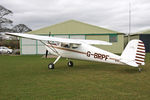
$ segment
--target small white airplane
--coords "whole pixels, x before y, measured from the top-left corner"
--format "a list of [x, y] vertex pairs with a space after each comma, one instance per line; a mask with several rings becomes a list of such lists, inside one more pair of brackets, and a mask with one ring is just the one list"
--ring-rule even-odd
[[[90, 40], [72, 39], [58, 38], [54, 37], [44, 36], [35, 35], [22, 33], [6, 33], [6, 35], [8, 35], [20, 37], [31, 39], [38, 40], [43, 43], [48, 51], [53, 55], [54, 55], [58, 56], [56, 60], [52, 63], [51, 62], [48, 66], [49, 69], [54, 69], [54, 66], [58, 60], [62, 57], [71, 59], [75, 59], [92, 61], [110, 63], [115, 64], [128, 65], [134, 67], [136, 67], [141, 71], [140, 65], [144, 65], [145, 53], [145, 48], [144, 43], [140, 40], [131, 40], [127, 45], [125, 49], [122, 53], [121, 56], [114, 54], [96, 47], [91, 45], [113, 45], [110, 43], [105, 41], [95, 40]], [[69, 60], [68, 64], [69, 68], [73, 66], [73, 62]]]

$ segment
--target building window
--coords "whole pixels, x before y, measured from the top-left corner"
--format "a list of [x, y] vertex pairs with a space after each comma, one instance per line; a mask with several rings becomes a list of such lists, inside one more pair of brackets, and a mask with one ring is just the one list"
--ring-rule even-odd
[[117, 42], [117, 35], [109, 35], [109, 42]]

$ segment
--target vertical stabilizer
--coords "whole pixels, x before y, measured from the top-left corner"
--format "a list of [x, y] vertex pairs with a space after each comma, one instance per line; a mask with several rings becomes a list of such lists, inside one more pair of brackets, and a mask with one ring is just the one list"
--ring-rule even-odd
[[121, 56], [121, 60], [122, 62], [131, 66], [138, 67], [140, 65], [144, 65], [145, 63], [144, 64], [145, 54], [145, 48], [144, 43], [140, 40], [131, 40], [127, 45]]

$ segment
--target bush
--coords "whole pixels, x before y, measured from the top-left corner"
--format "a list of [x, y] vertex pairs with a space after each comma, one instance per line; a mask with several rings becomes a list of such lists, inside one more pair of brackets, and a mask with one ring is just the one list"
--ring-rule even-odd
[[19, 49], [20, 47], [20, 45], [19, 40], [3, 40], [1, 41], [0, 42], [0, 46], [5, 46], [12, 49]]
[[15, 49], [14, 51], [13, 49], [13, 54], [20, 55], [20, 49]]

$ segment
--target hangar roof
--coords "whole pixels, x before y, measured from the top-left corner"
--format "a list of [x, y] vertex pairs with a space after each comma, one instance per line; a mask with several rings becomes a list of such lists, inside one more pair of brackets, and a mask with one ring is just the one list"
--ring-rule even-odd
[[150, 34], [150, 29], [148, 29], [146, 30], [140, 31], [132, 35], [139, 34]]
[[121, 33], [116, 31], [115, 31], [100, 27], [96, 26], [81, 22], [74, 20], [69, 20], [67, 21], [53, 25], [46, 27], [36, 30], [30, 32], [28, 33], [37, 34], [49, 34], [51, 32], [53, 34], [108, 34]]

